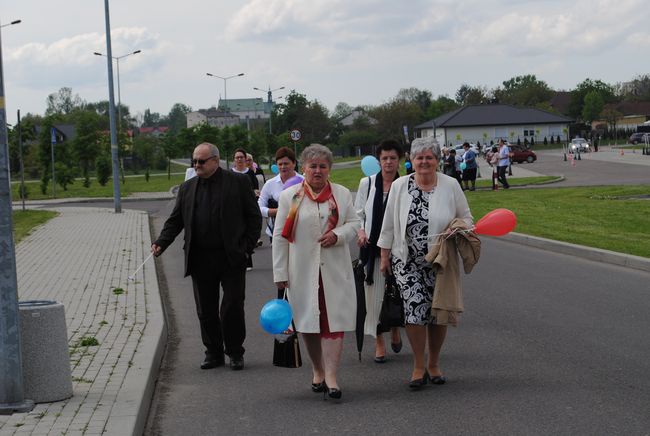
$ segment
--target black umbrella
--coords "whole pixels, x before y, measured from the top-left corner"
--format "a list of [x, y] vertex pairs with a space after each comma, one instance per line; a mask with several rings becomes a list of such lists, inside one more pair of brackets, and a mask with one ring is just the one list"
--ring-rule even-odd
[[357, 348], [359, 353], [359, 362], [361, 359], [361, 352], [363, 347], [364, 335], [364, 326], [366, 314], [365, 291], [364, 284], [365, 276], [364, 267], [360, 260], [356, 259], [352, 264], [353, 268], [356, 292], [357, 300], [356, 328], [355, 331], [357, 344]]

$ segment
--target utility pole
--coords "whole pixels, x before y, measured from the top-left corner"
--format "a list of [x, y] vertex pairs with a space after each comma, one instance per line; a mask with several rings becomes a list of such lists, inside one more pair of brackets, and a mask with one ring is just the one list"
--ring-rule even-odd
[[115, 109], [112, 62], [113, 58], [112, 53], [110, 27], [110, 23], [109, 0], [104, 0], [105, 8], [106, 41], [107, 49], [107, 62], [108, 76], [109, 98], [109, 113], [110, 125], [111, 147], [112, 166], [114, 198], [114, 207], [115, 213], [121, 213], [120, 181], [119, 176], [119, 159], [118, 152]]
[[[7, 136], [1, 36], [0, 34], [0, 307], [2, 311], [0, 318], [0, 414], [22, 413], [31, 411], [34, 406], [33, 401], [24, 399], [24, 393], [18, 300], [17, 278], [13, 234], [12, 210], [9, 168], [9, 156]], [[17, 20], [10, 24], [16, 24], [21, 21]]]
[[25, 196], [26, 196], [24, 176], [24, 162], [23, 158], [22, 137], [21, 123], [20, 110], [17, 110], [17, 128], [19, 151], [19, 156], [21, 179], [20, 191], [22, 202], [22, 210], [25, 211]]

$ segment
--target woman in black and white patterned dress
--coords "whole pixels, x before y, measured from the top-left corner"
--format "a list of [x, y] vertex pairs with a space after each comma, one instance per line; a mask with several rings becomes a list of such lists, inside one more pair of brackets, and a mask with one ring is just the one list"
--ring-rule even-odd
[[[440, 158], [440, 148], [435, 137], [416, 138], [411, 145], [411, 158], [415, 173], [394, 181], [391, 188], [382, 226], [382, 230], [377, 244], [381, 249], [380, 270], [387, 274], [394, 274], [404, 303], [406, 332], [414, 355], [414, 365], [409, 384], [411, 388], [418, 389], [430, 380], [434, 384], [444, 384], [446, 380], [440, 369], [439, 357], [446, 335], [446, 325], [437, 325], [431, 314], [431, 307], [435, 282], [435, 276], [432, 266], [424, 259], [437, 235], [444, 232], [454, 218], [461, 218], [471, 227], [472, 218], [465, 195], [456, 180], [437, 171]], [[425, 362], [425, 347], [430, 352]]]

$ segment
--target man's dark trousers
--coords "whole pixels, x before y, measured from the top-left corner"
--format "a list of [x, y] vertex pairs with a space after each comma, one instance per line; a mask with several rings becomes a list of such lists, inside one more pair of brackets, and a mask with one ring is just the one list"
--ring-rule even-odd
[[499, 183], [500, 181], [505, 189], [509, 188], [509, 185], [506, 178], [506, 171], [508, 167], [506, 166], [498, 166], [497, 168], [497, 172]]
[[[191, 271], [195, 301], [201, 330], [202, 341], [206, 348], [206, 356], [222, 361], [225, 347], [225, 353], [231, 357], [241, 357], [244, 353], [243, 343], [246, 335], [245, 316], [244, 311], [246, 266], [244, 264], [234, 267], [229, 264], [224, 251], [212, 249], [208, 250], [195, 249], [190, 253]], [[223, 290], [223, 298], [219, 306], [220, 286]]]

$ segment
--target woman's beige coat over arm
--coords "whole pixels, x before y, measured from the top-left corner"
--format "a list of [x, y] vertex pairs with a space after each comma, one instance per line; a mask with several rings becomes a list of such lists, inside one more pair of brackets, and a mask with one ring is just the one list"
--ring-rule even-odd
[[334, 246], [323, 248], [317, 241], [323, 233], [329, 213], [328, 202], [318, 204], [305, 196], [299, 208], [295, 231], [295, 242], [291, 243], [281, 235], [293, 197], [301, 185], [292, 186], [281, 193], [272, 244], [274, 282], [289, 281], [289, 300], [293, 310], [296, 329], [303, 333], [320, 333], [318, 298], [318, 278], [321, 271], [330, 330], [334, 332], [339, 331], [354, 331], [356, 324], [356, 294], [349, 247], [349, 242], [355, 240], [361, 222], [353, 206], [352, 197], [348, 188], [332, 183], [332, 191], [338, 207], [339, 217], [337, 225], [333, 230], [339, 239]]

